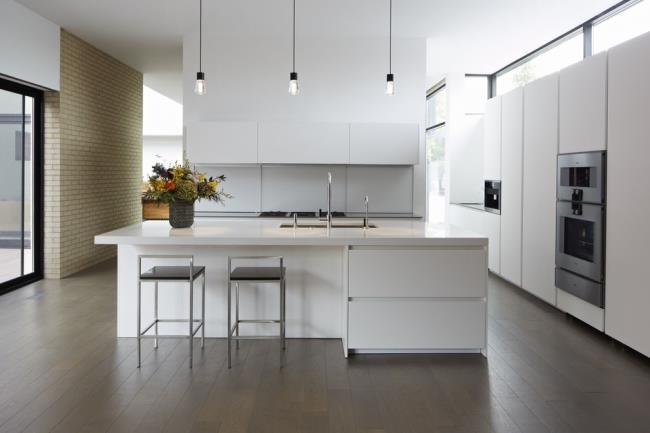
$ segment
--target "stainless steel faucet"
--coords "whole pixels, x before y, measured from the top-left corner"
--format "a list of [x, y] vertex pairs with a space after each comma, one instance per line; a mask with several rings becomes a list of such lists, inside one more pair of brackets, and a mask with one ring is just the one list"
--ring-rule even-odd
[[368, 208], [369, 199], [367, 195], [366, 195], [364, 199], [365, 211], [365, 215], [363, 223], [364, 229], [368, 229], [369, 227]]
[[327, 197], [327, 216], [326, 214], [327, 228], [331, 230], [332, 223], [331, 202], [331, 192], [332, 180], [332, 176], [331, 172], [328, 172], [328, 176]]

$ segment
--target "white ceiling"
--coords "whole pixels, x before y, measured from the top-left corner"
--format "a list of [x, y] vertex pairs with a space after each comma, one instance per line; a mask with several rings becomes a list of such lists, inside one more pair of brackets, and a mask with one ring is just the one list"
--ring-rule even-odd
[[[424, 37], [428, 39], [427, 74], [434, 80], [449, 71], [483, 73], [492, 72], [618, 2], [611, 0], [393, 0], [393, 29], [395, 37]], [[185, 33], [196, 31], [198, 27], [198, 0], [16, 0], [85, 40], [144, 73], [147, 85], [180, 102], [182, 98], [181, 74], [182, 70], [182, 38]], [[324, 36], [376, 37], [387, 35], [388, 0], [297, 0], [297, 37]], [[222, 36], [291, 36], [291, 0], [204, 0], [204, 26], [214, 26]]]

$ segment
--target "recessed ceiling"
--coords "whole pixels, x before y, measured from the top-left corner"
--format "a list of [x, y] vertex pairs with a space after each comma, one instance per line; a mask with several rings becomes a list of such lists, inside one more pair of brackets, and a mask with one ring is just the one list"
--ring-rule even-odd
[[[618, 2], [617, 0], [393, 0], [394, 37], [427, 37], [427, 74], [432, 77], [440, 77], [450, 70], [481, 73], [492, 72]], [[144, 73], [147, 85], [180, 102], [182, 98], [182, 41], [184, 33], [197, 31], [198, 23], [198, 0], [16, 0], [22, 4], [92, 44]], [[297, 0], [297, 33], [306, 37], [348, 36], [353, 37], [375, 37], [387, 35], [388, 0]], [[218, 18], [204, 21], [204, 25], [216, 27], [222, 36], [290, 36], [292, 0], [204, 0], [205, 16]]]

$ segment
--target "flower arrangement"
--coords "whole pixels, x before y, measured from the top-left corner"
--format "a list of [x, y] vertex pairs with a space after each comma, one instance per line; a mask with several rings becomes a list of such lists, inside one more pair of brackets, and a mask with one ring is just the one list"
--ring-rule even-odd
[[227, 178], [223, 175], [216, 177], [208, 177], [203, 173], [194, 170], [190, 167], [190, 163], [186, 160], [183, 164], [176, 163], [168, 168], [164, 167], [161, 163], [156, 163], [153, 167], [153, 175], [149, 176], [146, 189], [143, 195], [143, 199], [162, 203], [183, 202], [192, 204], [197, 200], [204, 199], [223, 203], [225, 199], [233, 197], [231, 195], [219, 190], [219, 185]]

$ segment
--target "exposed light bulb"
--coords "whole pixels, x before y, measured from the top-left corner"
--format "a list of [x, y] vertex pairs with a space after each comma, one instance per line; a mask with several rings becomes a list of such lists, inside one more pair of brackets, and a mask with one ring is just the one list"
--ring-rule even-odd
[[300, 94], [300, 89], [298, 83], [298, 75], [295, 71], [290, 73], [290, 78], [288, 92], [291, 96], [296, 96]]
[[394, 76], [391, 72], [391, 74], [387, 74], [386, 88], [386, 92], [385, 93], [390, 96], [393, 96], [395, 93], [395, 89]]
[[205, 74], [202, 72], [197, 72], [197, 76], [194, 91], [197, 95], [205, 95], [207, 91], [205, 78]]

